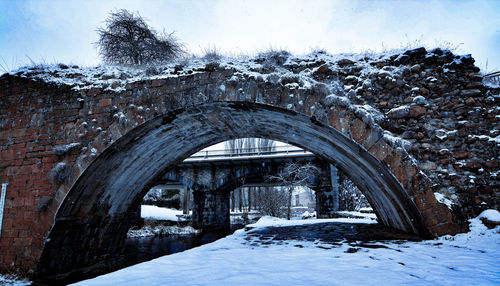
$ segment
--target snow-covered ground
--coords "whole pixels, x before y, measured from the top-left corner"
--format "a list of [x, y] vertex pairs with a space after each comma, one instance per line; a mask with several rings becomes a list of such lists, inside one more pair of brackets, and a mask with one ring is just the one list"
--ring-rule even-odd
[[[252, 237], [248, 235], [248, 231], [240, 230], [229, 236], [209, 244], [133, 266], [105, 275], [77, 283], [77, 285], [318, 285], [500, 285], [500, 225], [493, 229], [488, 229], [482, 224], [480, 217], [487, 217], [492, 220], [499, 216], [498, 211], [491, 210], [470, 222], [470, 233], [442, 237], [438, 239], [419, 242], [380, 242], [372, 243], [382, 248], [360, 248], [354, 251], [352, 246], [347, 243], [335, 246], [317, 241], [282, 241], [278, 243], [264, 244], [252, 243]], [[302, 220], [289, 221], [268, 217], [264, 217], [252, 226], [262, 228], [269, 226], [284, 226], [296, 224], [309, 224], [327, 221], [374, 222], [371, 218], [359, 219]]]
[[183, 214], [182, 210], [179, 210], [168, 208], [159, 207], [151, 205], [142, 205], [141, 208], [141, 217], [146, 219], [165, 220], [174, 221], [178, 221], [179, 219], [178, 214], [179, 216]]
[[12, 278], [0, 275], [0, 285], [4, 286], [22, 286], [31, 285], [31, 282], [19, 280]]

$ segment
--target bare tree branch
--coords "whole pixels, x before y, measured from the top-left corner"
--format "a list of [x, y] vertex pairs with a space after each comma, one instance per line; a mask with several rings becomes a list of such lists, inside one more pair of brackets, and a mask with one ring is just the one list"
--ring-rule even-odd
[[115, 12], [111, 12], [109, 17], [105, 22], [107, 26], [96, 28], [99, 35], [99, 40], [95, 43], [99, 50], [100, 55], [106, 63], [125, 64], [156, 64], [170, 61], [181, 56], [184, 52], [183, 47], [173, 35], [169, 34], [164, 31], [160, 34], [150, 27], [149, 27], [141, 16], [123, 9]]

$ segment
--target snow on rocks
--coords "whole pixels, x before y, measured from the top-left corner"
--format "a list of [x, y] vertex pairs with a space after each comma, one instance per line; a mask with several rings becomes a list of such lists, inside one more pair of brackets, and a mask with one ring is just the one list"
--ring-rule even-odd
[[393, 118], [403, 118], [408, 116], [409, 114], [410, 108], [408, 105], [404, 105], [391, 109], [387, 114], [387, 116]]
[[453, 203], [450, 199], [446, 198], [443, 194], [435, 192], [434, 195], [437, 201], [441, 203], [446, 205], [450, 210], [452, 209], [452, 205]]
[[500, 225], [500, 212], [496, 210], [490, 209], [483, 211], [478, 217], [484, 224], [486, 226], [489, 228], [493, 228]]
[[77, 149], [81, 147], [81, 144], [76, 142], [77, 143], [72, 143], [64, 145], [60, 145], [54, 146], [54, 148], [52, 150], [55, 155], [59, 156], [63, 156], [68, 153], [75, 149]]
[[478, 217], [478, 218], [483, 219], [483, 218], [493, 222], [497, 222], [500, 223], [500, 212], [496, 210], [490, 209], [483, 211]]
[[127, 232], [127, 237], [132, 238], [146, 237], [155, 236], [163, 236], [161, 235], [170, 236], [177, 236], [190, 235], [199, 233], [199, 231], [190, 226], [181, 227], [177, 226], [166, 226], [159, 225], [155, 226], [145, 226], [139, 229], [132, 229]]

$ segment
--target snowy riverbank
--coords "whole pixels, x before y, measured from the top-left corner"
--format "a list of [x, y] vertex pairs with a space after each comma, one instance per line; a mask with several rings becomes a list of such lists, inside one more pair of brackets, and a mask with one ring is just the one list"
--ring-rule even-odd
[[[159, 258], [92, 279], [80, 282], [75, 285], [276, 285], [399, 285], [403, 284], [420, 285], [492, 285], [500, 283], [500, 226], [489, 230], [478, 218], [471, 220], [471, 232], [454, 236], [445, 236], [438, 239], [419, 242], [374, 242], [380, 248], [361, 248], [354, 252], [349, 244], [345, 243], [335, 246], [317, 241], [284, 241], [280, 244], [254, 244], [247, 231], [239, 230], [234, 234], [215, 242], [183, 252]], [[265, 217], [255, 224], [251, 225], [254, 229], [272, 226], [315, 223], [313, 220], [297, 221], [287, 221]], [[488, 216], [498, 216], [498, 211], [489, 211]], [[345, 221], [346, 219], [332, 219], [328, 221]], [[372, 219], [363, 219], [362, 223], [370, 222]], [[351, 222], [356, 219], [347, 219]]]

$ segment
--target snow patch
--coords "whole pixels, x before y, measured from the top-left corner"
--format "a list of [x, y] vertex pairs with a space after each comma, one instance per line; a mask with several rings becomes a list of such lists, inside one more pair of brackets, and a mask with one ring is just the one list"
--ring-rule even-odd
[[434, 195], [437, 201], [441, 203], [446, 205], [451, 211], [453, 203], [453, 202], [447, 198], [443, 194], [435, 192], [434, 191]]
[[497, 137], [493, 137], [486, 135], [470, 135], [467, 137], [472, 138], [476, 138], [480, 140], [488, 140], [490, 142], [494, 142], [498, 144], [500, 144], [500, 135], [496, 136]]
[[348, 218], [321, 219], [309, 220], [290, 220], [268, 216], [263, 216], [255, 223], [247, 225], [249, 227], [259, 228], [270, 227], [292, 226], [307, 225], [312, 224], [332, 222], [349, 223], [367, 223], [372, 224], [377, 222], [369, 218], [360, 219]]
[[151, 205], [142, 205], [141, 208], [141, 217], [147, 219], [163, 220], [174, 221], [179, 221], [180, 217], [183, 213], [183, 211], [169, 208], [164, 208]]
[[489, 209], [484, 211], [477, 217], [480, 218], [484, 218], [490, 221], [495, 222], [500, 222], [500, 212], [496, 210], [492, 209]]

